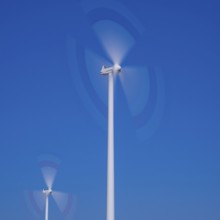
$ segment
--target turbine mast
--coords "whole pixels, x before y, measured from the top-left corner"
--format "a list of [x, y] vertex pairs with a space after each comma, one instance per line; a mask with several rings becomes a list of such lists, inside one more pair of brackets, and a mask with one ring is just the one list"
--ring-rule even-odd
[[109, 79], [108, 80], [108, 128], [108, 152], [107, 171], [107, 220], [114, 220], [114, 215], [115, 217], [114, 210], [114, 76], [113, 71], [108, 74]]
[[48, 220], [48, 218], [49, 212], [48, 214], [49, 210], [49, 194], [45, 194], [46, 198], [45, 207], [45, 220]]
[[108, 76], [108, 147], [107, 154], [108, 152], [107, 165], [107, 220], [114, 220], [115, 216], [114, 197], [114, 74], [117, 74], [121, 72], [121, 66], [117, 64], [114, 64], [114, 65], [110, 67], [102, 66], [101, 72], [100, 70], [101, 75]]
[[52, 193], [52, 189], [48, 188], [50, 189], [44, 190], [43, 188], [43, 192], [45, 195], [45, 201], [46, 199], [45, 204], [45, 220], [48, 220], [49, 216], [49, 197]]

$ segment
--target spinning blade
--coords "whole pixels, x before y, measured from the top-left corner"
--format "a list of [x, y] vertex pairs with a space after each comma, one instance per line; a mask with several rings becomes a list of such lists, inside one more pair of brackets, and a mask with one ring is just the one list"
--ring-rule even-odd
[[53, 184], [59, 165], [58, 160], [55, 158], [46, 159], [48, 158], [43, 158], [41, 159], [40, 160], [40, 165], [45, 182], [48, 188], [48, 189], [52, 189]]
[[108, 86], [108, 82], [107, 77], [100, 77], [100, 75], [98, 74], [96, 74], [100, 72], [100, 66], [104, 65], [102, 64], [109, 66], [111, 65], [111, 62], [98, 55], [94, 52], [91, 50], [85, 49], [85, 57], [86, 65], [88, 73], [92, 86], [95, 90], [95, 91], [99, 96], [102, 102], [106, 104], [107, 106], [106, 96], [107, 98], [107, 92], [106, 87]]
[[94, 24], [93, 27], [97, 35], [101, 42], [106, 53], [112, 62], [113, 64], [117, 64], [121, 65], [122, 62], [125, 58], [131, 48], [134, 44], [135, 42], [132, 36], [128, 34], [128, 32], [120, 25], [112, 21], [108, 20], [103, 20], [105, 21], [100, 21]]
[[74, 197], [70, 194], [65, 193], [57, 191], [54, 191], [52, 194], [52, 196], [54, 199], [59, 209], [64, 216], [72, 216], [73, 214], [74, 209], [75, 205], [75, 201]]
[[28, 206], [29, 210], [31, 210], [33, 214], [37, 216], [41, 216], [43, 213], [45, 205], [45, 197], [42, 192], [43, 191], [38, 190], [38, 191], [36, 190], [34, 191], [26, 191], [25, 193], [25, 197], [26, 203]]
[[148, 101], [150, 82], [149, 83], [148, 69], [145, 67], [136, 67], [130, 66], [132, 67], [124, 67], [122, 72], [119, 75], [120, 81], [122, 86], [130, 108], [132, 115], [135, 115], [140, 114], [144, 107], [146, 102]]

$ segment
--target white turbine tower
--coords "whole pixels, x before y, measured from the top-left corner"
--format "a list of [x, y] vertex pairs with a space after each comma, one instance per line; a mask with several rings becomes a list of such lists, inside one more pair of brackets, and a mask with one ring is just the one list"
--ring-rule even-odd
[[42, 191], [45, 196], [45, 220], [48, 220], [49, 218], [49, 197], [52, 193], [52, 188], [51, 190], [50, 188], [46, 190], [42, 189], [44, 190]]
[[117, 64], [115, 64], [115, 65], [111, 67], [107, 67], [103, 66], [101, 70], [101, 74], [103, 75], [107, 75], [108, 77], [108, 144], [107, 175], [107, 220], [114, 220], [114, 74], [121, 72], [121, 67]]

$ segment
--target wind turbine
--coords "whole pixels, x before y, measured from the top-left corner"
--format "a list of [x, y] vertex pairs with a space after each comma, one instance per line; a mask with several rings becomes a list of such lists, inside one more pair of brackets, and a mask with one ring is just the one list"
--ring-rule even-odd
[[[106, 214], [107, 220], [115, 220], [115, 206], [114, 197], [115, 193], [114, 186], [114, 178], [115, 180], [114, 173], [114, 80], [115, 76], [120, 74], [122, 72], [122, 68], [120, 64], [123, 60], [127, 54], [129, 50], [133, 45], [134, 41], [131, 36], [124, 37], [125, 30], [122, 28], [114, 25], [114, 23], [110, 21], [106, 23], [106, 20], [104, 25], [109, 24], [105, 28], [102, 23], [97, 24], [95, 28], [97, 34], [107, 55], [111, 60], [112, 66], [107, 66], [103, 65], [100, 72], [104, 76], [108, 76], [108, 146], [107, 155], [108, 153], [107, 160], [107, 212]], [[123, 37], [120, 36], [116, 37], [119, 32]], [[137, 72], [137, 70], [134, 71]]]
[[[141, 105], [136, 105], [141, 107], [146, 103], [148, 92], [145, 92], [147, 83], [146, 77], [147, 73], [146, 68], [129, 66], [125, 66], [121, 67], [125, 58], [136, 40], [121, 26], [114, 22], [105, 20], [94, 23], [93, 29], [102, 45], [101, 45], [105, 52], [105, 56], [101, 57], [93, 50], [85, 48], [84, 54], [85, 54], [84, 62], [81, 56], [82, 53], [76, 54], [70, 62], [74, 59], [75, 63], [71, 65], [75, 68], [77, 67], [77, 61], [85, 67], [88, 72], [82, 70], [81, 75], [77, 75], [81, 71], [74, 70], [74, 82], [76, 82], [75, 86], [81, 96], [84, 94], [85, 99], [81, 99], [88, 105], [87, 109], [96, 109], [92, 112], [96, 112], [100, 110], [100, 119], [104, 114], [102, 113], [106, 110], [102, 104], [106, 102], [103, 97], [103, 92], [100, 88], [104, 86], [99, 87], [99, 90], [93, 86], [98, 84], [99, 79], [93, 74], [91, 70], [99, 71], [102, 76], [108, 77], [108, 128], [107, 173], [107, 212], [106, 214], [107, 220], [115, 220], [115, 187], [114, 182], [115, 178], [114, 173], [114, 81], [117, 76], [121, 79], [121, 83], [129, 103], [129, 98], [128, 94], [130, 89], [135, 87], [130, 85], [136, 82], [146, 83], [143, 87], [139, 85], [135, 88], [141, 89], [143, 93], [137, 96], [137, 100], [141, 99]], [[97, 67], [99, 63], [101, 70], [95, 69], [93, 66]], [[96, 79], [91, 84], [89, 80], [96, 78]], [[128, 84], [126, 80], [130, 77], [131, 79]], [[80, 47], [79, 49], [74, 49], [71, 51], [80, 51]], [[77, 47], [75, 42], [73, 42], [74, 48]], [[86, 72], [88, 74], [85, 78]], [[105, 60], [106, 56], [108, 60]], [[97, 106], [93, 106], [94, 103]]]
[[[102, 128], [106, 127], [104, 123], [106, 116], [105, 112], [108, 112], [108, 144], [107, 179], [107, 220], [114, 220], [115, 215], [114, 198], [114, 104], [114, 78], [119, 77], [125, 96], [130, 107], [128, 111], [131, 117], [131, 121], [140, 139], [144, 140], [152, 135], [158, 126], [164, 100], [162, 82], [159, 72], [153, 68], [147, 67], [145, 58], [143, 51], [147, 48], [139, 44], [143, 48], [142, 53], [138, 60], [134, 59], [138, 64], [134, 66], [127, 66], [124, 62], [136, 44], [145, 30], [135, 17], [117, 2], [109, 4], [102, 1], [96, 5], [90, 1], [85, 1], [84, 9], [89, 20], [89, 33], [85, 32], [81, 37], [91, 35], [91, 39], [95, 39], [96, 44], [87, 39], [81, 45], [82, 39], [68, 37], [69, 62], [76, 90], [86, 108], [96, 121]], [[103, 75], [108, 76], [108, 108], [106, 108], [106, 97], [103, 91], [103, 85], [100, 81], [98, 74], [93, 74], [99, 71]], [[102, 50], [102, 56], [99, 55]]]
[[50, 198], [54, 198], [53, 199], [57, 205], [62, 215], [66, 218], [71, 218], [73, 214], [74, 204], [75, 202], [73, 196], [70, 194], [65, 193], [53, 190], [53, 185], [57, 171], [59, 164], [54, 159], [52, 160], [44, 159], [40, 161], [40, 164], [45, 183], [46, 183], [46, 189], [44, 189], [40, 191], [32, 191], [28, 192], [27, 196], [28, 202], [34, 212], [40, 216], [44, 213], [44, 218], [45, 220], [49, 220], [49, 210]]
[[[97, 22], [94, 26], [95, 31], [99, 39], [106, 54], [110, 61], [106, 61], [106, 63], [111, 63], [111, 66], [107, 66], [103, 65], [100, 72], [104, 76], [108, 76], [108, 129], [107, 172], [107, 220], [115, 220], [115, 210], [114, 197], [115, 193], [114, 186], [114, 119], [114, 80], [117, 76], [119, 78], [126, 96], [128, 104], [133, 104], [137, 106], [142, 108], [141, 113], [136, 114], [141, 116], [135, 120], [141, 124], [144, 120], [143, 116], [147, 115], [147, 111], [149, 110], [149, 105], [146, 105], [147, 100], [152, 100], [154, 93], [150, 92], [149, 87], [151, 87], [151, 91], [155, 89], [149, 83], [148, 70], [144, 65], [142, 66], [137, 65], [133, 66], [128, 66], [124, 65], [125, 58], [127, 57], [131, 49], [134, 45], [135, 40], [123, 27], [119, 25], [115, 22], [107, 20]], [[129, 102], [130, 96], [132, 92], [136, 94], [136, 100], [132, 102]], [[142, 95], [142, 99], [138, 102], [137, 101]], [[140, 109], [134, 109], [137, 113]], [[128, 106], [132, 109], [132, 105]], [[137, 94], [135, 90], [139, 91]], [[129, 76], [131, 78], [128, 80]], [[133, 89], [133, 91], [128, 91]], [[123, 68], [120, 66], [123, 65]]]

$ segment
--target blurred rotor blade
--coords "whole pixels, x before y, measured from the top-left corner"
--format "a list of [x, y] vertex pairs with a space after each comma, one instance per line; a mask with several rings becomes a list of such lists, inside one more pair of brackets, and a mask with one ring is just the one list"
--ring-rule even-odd
[[49, 157], [45, 158], [44, 158], [40, 160], [40, 165], [45, 182], [48, 188], [51, 189], [53, 185], [54, 180], [59, 166], [59, 163], [57, 159], [55, 158], [50, 158], [52, 157], [48, 158]]
[[[91, 77], [94, 81], [98, 78], [95, 77], [99, 77], [104, 80], [98, 84], [100, 85], [106, 81], [105, 77], [100, 76], [100, 71], [104, 63], [101, 64], [99, 60], [99, 56], [93, 56], [90, 54], [96, 54], [96, 52], [91, 52], [91, 53], [84, 48], [83, 51], [83, 55], [79, 55], [82, 53], [77, 53], [77, 41], [69, 36], [68, 38], [68, 44], [69, 62], [70, 70], [74, 85], [76, 91], [85, 108], [83, 109], [94, 118], [97, 123], [102, 129], [106, 129], [106, 117], [107, 107], [104, 103], [101, 99], [97, 90], [93, 86], [93, 82], [91, 82]], [[97, 60], [102, 66], [97, 66], [93, 67], [92, 59]], [[93, 73], [91, 69], [90, 71], [90, 66], [87, 66], [87, 63], [91, 64], [92, 68], [96, 68]], [[90, 60], [91, 56], [93, 58]]]
[[75, 205], [75, 201], [74, 197], [70, 194], [56, 191], [53, 191], [52, 195], [57, 205], [61, 212], [65, 217], [70, 216], [72, 216], [74, 211]]
[[56, 170], [52, 169], [54, 168], [49, 167], [45, 167], [41, 169], [43, 170], [42, 171], [45, 182], [48, 188], [51, 189], [56, 175]]
[[97, 54], [98, 53], [91, 50], [92, 49], [85, 48], [85, 53], [87, 68], [89, 71], [91, 68], [91, 73], [92, 71], [94, 75], [95, 74], [100, 73], [101, 68], [104, 64], [106, 66], [110, 66], [112, 65], [111, 61], [106, 58], [104, 58], [104, 57]]
[[129, 67], [124, 67], [119, 75], [122, 86], [131, 111], [132, 115], [136, 115], [140, 113], [143, 109], [148, 99], [149, 93], [149, 87], [150, 85], [148, 71], [147, 67], [141, 66], [137, 67], [133, 66]]
[[101, 20], [103, 21], [96, 22], [93, 26], [94, 29], [97, 35], [100, 40], [103, 47], [106, 53], [111, 60], [114, 64], [121, 64], [121, 63], [135, 42], [134, 38], [132, 36], [124, 27], [117, 23], [109, 20]]
[[26, 191], [25, 194], [25, 198], [29, 209], [33, 214], [38, 216], [42, 215], [43, 211], [44, 211], [45, 201], [45, 195], [41, 192], [43, 191]]
[[85, 58], [87, 70], [91, 84], [95, 91], [98, 95], [103, 103], [107, 104], [107, 89], [106, 89], [108, 86], [108, 77], [104, 77], [100, 75], [100, 72], [103, 65], [107, 66], [111, 66], [112, 65], [109, 61], [98, 55], [94, 52], [88, 49], [85, 49]]

